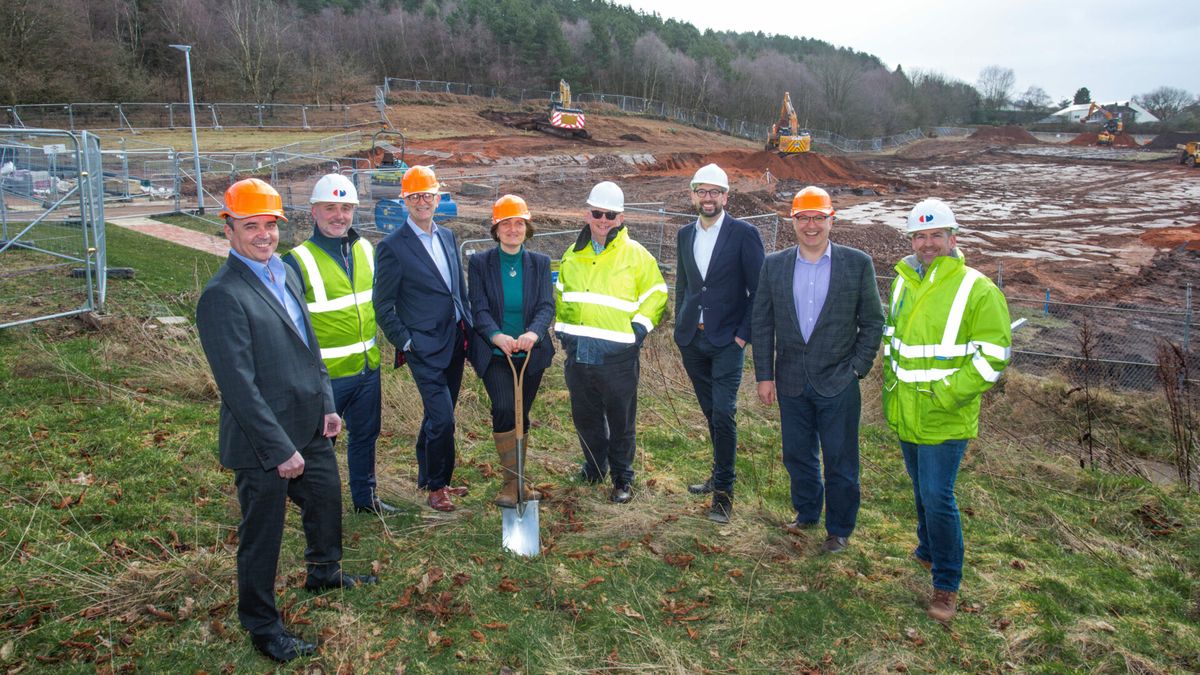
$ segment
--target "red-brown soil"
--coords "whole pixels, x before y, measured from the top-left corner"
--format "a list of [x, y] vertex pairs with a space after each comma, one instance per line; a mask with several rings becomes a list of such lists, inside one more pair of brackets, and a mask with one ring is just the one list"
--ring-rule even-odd
[[1200, 223], [1189, 227], [1173, 228], [1159, 228], [1149, 230], [1140, 235], [1139, 239], [1148, 245], [1163, 249], [1176, 249], [1181, 247], [1185, 250], [1192, 251], [1200, 251]]
[[659, 157], [659, 163], [646, 171], [653, 173], [671, 175], [685, 175], [708, 163], [716, 163], [732, 176], [751, 178], [762, 178], [768, 173], [777, 180], [792, 180], [807, 184], [881, 188], [896, 182], [879, 175], [848, 158], [827, 156], [811, 152], [784, 156], [768, 151], [725, 150], [704, 155], [697, 153], [673, 153], [665, 157]]
[[[1083, 132], [1067, 143], [1068, 145], [1077, 146], [1096, 146], [1098, 143], [1098, 132]], [[1112, 147], [1135, 148], [1141, 147], [1131, 134], [1121, 133], [1115, 136]]]
[[1039, 140], [1027, 131], [1019, 126], [1008, 125], [1001, 127], [981, 127], [969, 136], [970, 139], [1011, 144], [1039, 144]]

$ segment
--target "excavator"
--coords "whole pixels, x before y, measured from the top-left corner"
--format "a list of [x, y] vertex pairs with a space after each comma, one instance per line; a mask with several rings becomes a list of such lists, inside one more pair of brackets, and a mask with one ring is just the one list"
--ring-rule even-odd
[[1123, 122], [1119, 115], [1115, 115], [1103, 107], [1092, 101], [1087, 113], [1083, 118], [1085, 122], [1091, 120], [1094, 113], [1101, 112], [1104, 118], [1102, 130], [1098, 133], [1097, 146], [1112, 146], [1117, 134], [1123, 133]]
[[551, 93], [551, 104], [547, 113], [511, 113], [489, 109], [481, 111], [479, 115], [492, 121], [523, 130], [534, 130], [568, 139], [589, 139], [590, 135], [586, 128], [586, 119], [582, 110], [572, 107], [570, 85], [564, 80], [560, 80], [557, 98]]
[[[790, 93], [785, 91], [778, 121], [770, 129], [765, 148], [770, 151], [775, 151], [782, 155], [810, 152], [811, 148], [811, 134], [807, 131], [799, 128], [797, 115], [790, 100]], [[785, 128], [789, 133], [784, 134]]]

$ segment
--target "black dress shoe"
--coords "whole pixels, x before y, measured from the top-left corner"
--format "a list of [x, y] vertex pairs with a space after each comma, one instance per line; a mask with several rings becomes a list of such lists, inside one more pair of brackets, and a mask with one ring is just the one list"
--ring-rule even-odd
[[305, 582], [305, 590], [312, 592], [318, 592], [333, 589], [350, 589], [362, 585], [372, 585], [378, 583], [378, 577], [371, 575], [358, 575], [341, 573], [333, 579], [323, 582], [315, 583], [310, 579]]
[[252, 643], [259, 652], [271, 659], [280, 662], [286, 662], [301, 656], [308, 656], [314, 654], [317, 646], [285, 631], [278, 634], [266, 636], [251, 635]]
[[708, 513], [708, 518], [715, 522], [724, 524], [729, 522], [732, 512], [732, 494], [722, 491], [714, 491], [711, 507]]
[[357, 513], [371, 513], [379, 515], [396, 515], [400, 510], [380, 500], [375, 500], [369, 505], [355, 505], [353, 510]]
[[620, 504], [628, 503], [632, 498], [631, 490], [630, 486], [624, 485], [619, 485], [613, 487], [609, 497], [610, 501]]
[[689, 485], [687, 489], [689, 493], [698, 495], [703, 494], [709, 494], [713, 492], [713, 481], [711, 475], [704, 483]]

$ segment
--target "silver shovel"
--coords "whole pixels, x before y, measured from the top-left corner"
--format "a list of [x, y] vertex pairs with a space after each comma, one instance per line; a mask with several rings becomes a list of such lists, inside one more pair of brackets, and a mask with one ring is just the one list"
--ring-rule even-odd
[[539, 500], [525, 501], [525, 438], [523, 412], [523, 377], [530, 357], [526, 354], [519, 375], [510, 355], [506, 357], [514, 376], [515, 425], [516, 443], [517, 503], [515, 507], [502, 507], [502, 544], [504, 548], [524, 557], [531, 557], [540, 554]]

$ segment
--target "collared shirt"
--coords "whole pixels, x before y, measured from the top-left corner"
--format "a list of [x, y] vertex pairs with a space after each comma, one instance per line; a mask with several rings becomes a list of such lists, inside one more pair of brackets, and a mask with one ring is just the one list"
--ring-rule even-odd
[[[693, 245], [693, 254], [695, 262], [700, 272], [702, 279], [707, 279], [708, 268], [715, 250], [716, 243], [725, 215], [723, 210], [720, 216], [706, 231], [702, 226], [698, 218], [694, 226], [695, 231]], [[704, 314], [702, 309], [697, 320], [700, 324], [704, 323]]]
[[282, 304], [290, 318], [295, 329], [305, 344], [309, 346], [302, 310], [298, 302], [286, 289], [286, 275], [289, 273], [287, 267], [277, 255], [272, 254], [266, 264], [255, 261], [244, 256], [231, 248], [229, 253], [235, 256], [249, 267], [276, 299]]
[[827, 244], [825, 252], [814, 262], [806, 261], [797, 247], [796, 262], [792, 287], [797, 319], [804, 340], [808, 343], [827, 296], [829, 287], [831, 267], [831, 244]]
[[[430, 232], [427, 233], [410, 219], [406, 222], [421, 242], [433, 261], [448, 289], [453, 293], [453, 288], [449, 260], [442, 244], [441, 237], [437, 235], [440, 228], [435, 222], [431, 222]], [[461, 309], [459, 308], [457, 298], [455, 298], [455, 318], [457, 322], [462, 319]]]

